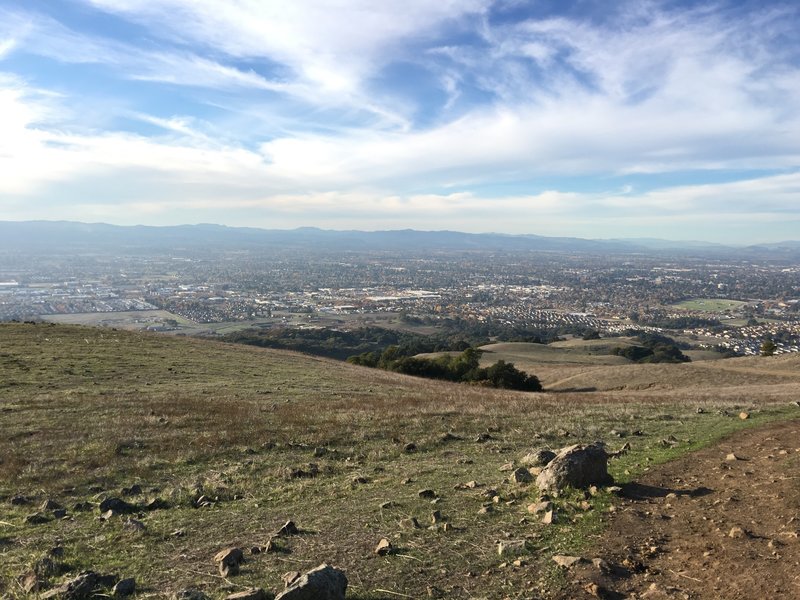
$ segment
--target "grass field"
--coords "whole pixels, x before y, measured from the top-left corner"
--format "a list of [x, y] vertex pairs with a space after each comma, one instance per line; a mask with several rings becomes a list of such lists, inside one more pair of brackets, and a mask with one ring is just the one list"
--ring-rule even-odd
[[[558, 500], [564, 518], [558, 525], [541, 525], [525, 508], [537, 497], [534, 487], [511, 483], [500, 467], [539, 446], [556, 448], [579, 441], [607, 440], [612, 450], [629, 440], [632, 452], [610, 464], [615, 477], [628, 480], [656, 463], [701, 446], [735, 429], [795, 415], [799, 374], [795, 357], [754, 358], [681, 365], [575, 365], [577, 385], [564, 384], [557, 393], [525, 394], [422, 380], [292, 353], [152, 334], [74, 326], [0, 324], [0, 597], [25, 598], [16, 579], [56, 545], [62, 546], [69, 573], [51, 578], [53, 584], [87, 568], [137, 578], [140, 598], [165, 596], [185, 586], [198, 587], [215, 599], [253, 584], [277, 592], [284, 572], [311, 568], [326, 560], [344, 569], [350, 581], [348, 598], [371, 600], [434, 595], [450, 598], [545, 598], [561, 581], [549, 560], [552, 554], [577, 552], [602, 525], [611, 496], [592, 498], [592, 511], [579, 510], [569, 497]], [[249, 556], [240, 576], [221, 579], [211, 559], [222, 547], [263, 545], [287, 519], [295, 520], [302, 534], [280, 540], [281, 552]], [[126, 528], [123, 516], [99, 521], [97, 503], [137, 483], [143, 492], [125, 499], [140, 503], [158, 497], [169, 507], [140, 513], [145, 530]], [[24, 520], [48, 497], [68, 507], [67, 517], [34, 526]], [[497, 540], [528, 539], [530, 550], [519, 567], [497, 554]], [[394, 556], [378, 557], [371, 551], [384, 535], [399, 549]], [[486, 488], [496, 489], [499, 500], [491, 513], [481, 513]], [[450, 527], [429, 529], [433, 510], [439, 510]], [[645, 385], [647, 378], [663, 382], [651, 389], [624, 387], [632, 379]], [[434, 505], [416, 492], [432, 488], [441, 499]], [[9, 499], [19, 494], [31, 498], [30, 506], [12, 506]], [[210, 507], [193, 508], [200, 494], [215, 500]], [[609, 390], [586, 393], [563, 391], [589, 385]], [[412, 530], [401, 522], [413, 515], [423, 527]], [[95, 508], [84, 513], [72, 506], [92, 502]], [[475, 489], [454, 489], [469, 480], [479, 483]], [[752, 415], [746, 422], [735, 417], [744, 408]], [[404, 452], [406, 443], [415, 443], [416, 452]]]
[[689, 311], [715, 313], [720, 313], [736, 311], [748, 303], [742, 301], [723, 299], [699, 298], [695, 298], [672, 305], [675, 308]]

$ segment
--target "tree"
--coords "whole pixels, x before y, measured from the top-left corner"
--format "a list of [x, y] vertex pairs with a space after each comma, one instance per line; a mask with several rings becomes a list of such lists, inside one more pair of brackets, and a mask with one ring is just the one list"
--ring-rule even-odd
[[761, 352], [761, 356], [773, 356], [777, 348], [776, 344], [772, 340], [768, 338], [763, 341], [760, 348]]

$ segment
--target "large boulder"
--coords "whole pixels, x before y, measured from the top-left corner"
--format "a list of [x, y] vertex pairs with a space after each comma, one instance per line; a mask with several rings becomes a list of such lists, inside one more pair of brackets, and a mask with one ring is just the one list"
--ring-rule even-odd
[[275, 600], [344, 600], [348, 582], [344, 572], [326, 564], [323, 564], [308, 572], [295, 581], [285, 590], [276, 596]]
[[589, 445], [578, 444], [561, 449], [553, 460], [544, 467], [537, 478], [536, 483], [540, 490], [556, 492], [567, 487], [580, 488], [587, 488], [591, 485], [607, 485], [613, 483], [613, 478], [608, 474], [607, 467], [608, 455], [603, 444], [599, 441]]

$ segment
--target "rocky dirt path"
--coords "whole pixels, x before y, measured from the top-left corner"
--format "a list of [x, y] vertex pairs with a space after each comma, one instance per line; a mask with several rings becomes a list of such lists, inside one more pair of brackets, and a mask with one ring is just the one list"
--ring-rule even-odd
[[601, 557], [605, 561], [585, 561], [571, 568], [568, 574], [569, 584], [562, 598], [726, 599], [800, 598], [800, 422], [796, 420], [741, 432], [712, 447], [659, 467], [624, 488], [610, 525], [586, 557]]

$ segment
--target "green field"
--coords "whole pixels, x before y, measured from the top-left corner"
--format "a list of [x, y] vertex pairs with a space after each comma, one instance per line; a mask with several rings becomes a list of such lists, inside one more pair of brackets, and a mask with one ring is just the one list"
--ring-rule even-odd
[[696, 298], [674, 304], [673, 307], [678, 309], [697, 312], [718, 313], [733, 312], [738, 310], [747, 305], [747, 302], [725, 299], [700, 298]]
[[[562, 583], [549, 557], [579, 552], [603, 525], [603, 514], [613, 499], [607, 493], [591, 499], [591, 510], [580, 509], [571, 495], [556, 500], [562, 518], [557, 525], [544, 525], [525, 510], [538, 497], [534, 486], [513, 483], [500, 467], [537, 447], [557, 448], [580, 441], [607, 440], [612, 450], [630, 440], [632, 452], [610, 463], [612, 474], [624, 481], [651, 465], [707, 444], [733, 430], [797, 414], [798, 356], [708, 362], [705, 371], [694, 365], [576, 365], [588, 382], [603, 379], [610, 392], [521, 393], [424, 380], [292, 353], [173, 336], [75, 326], [3, 324], [0, 333], [0, 598], [26, 598], [16, 580], [57, 545], [63, 548], [64, 573], [49, 576], [45, 590], [86, 569], [136, 578], [140, 597], [162, 598], [190, 585], [217, 599], [252, 585], [274, 591], [282, 589], [283, 572], [310, 569], [325, 561], [342, 568], [349, 578], [348, 599], [369, 600], [438, 596], [449, 598], [546, 598]], [[295, 521], [302, 534], [277, 540], [278, 552], [248, 556], [239, 576], [223, 579], [211, 559], [220, 548], [264, 545], [287, 519]], [[138, 505], [160, 497], [164, 507], [135, 514], [145, 529], [128, 526], [124, 515], [99, 520], [98, 502], [136, 484], [142, 489], [123, 498]], [[518, 568], [497, 553], [496, 540], [527, 539], [530, 547]], [[48, 498], [67, 507], [67, 516], [36, 525], [25, 521]], [[643, 382], [658, 372], [679, 387], [623, 390], [632, 378]], [[377, 557], [372, 550], [384, 535], [399, 549], [394, 556]], [[497, 490], [492, 512], [482, 512], [487, 488]], [[441, 498], [435, 505], [417, 494], [428, 487]], [[11, 505], [10, 498], [21, 495], [30, 499], [29, 505]], [[526, 349], [506, 345], [494, 349], [518, 354]], [[449, 527], [431, 524], [436, 509]], [[209, 506], [194, 508], [201, 494], [212, 500]], [[746, 422], [735, 416], [744, 408], [752, 415]], [[405, 519], [416, 517], [421, 528], [409, 528]], [[476, 480], [474, 489], [458, 485]], [[91, 510], [74, 508], [88, 501]]]

